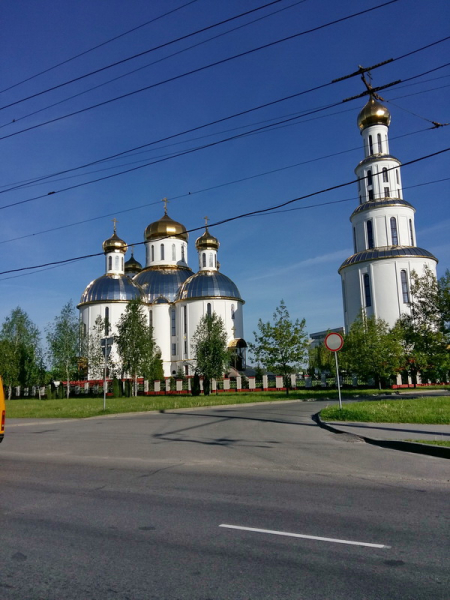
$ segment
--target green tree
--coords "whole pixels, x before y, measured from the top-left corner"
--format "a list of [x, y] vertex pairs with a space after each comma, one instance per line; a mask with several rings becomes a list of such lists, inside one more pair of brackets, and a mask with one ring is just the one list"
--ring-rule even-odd
[[292, 321], [283, 299], [273, 314], [273, 323], [265, 323], [259, 318], [258, 325], [258, 333], [254, 331], [255, 342], [248, 345], [257, 362], [262, 364], [269, 371], [283, 375], [285, 382], [286, 393], [289, 394], [290, 381], [288, 375], [296, 370], [305, 360], [307, 356], [308, 336], [305, 330], [305, 319]]
[[45, 370], [42, 351], [40, 344], [40, 333], [37, 327], [20, 307], [16, 307], [3, 323], [0, 332], [0, 370], [5, 384], [8, 388], [8, 397], [11, 398], [12, 392], [12, 387], [17, 385], [24, 386], [38, 385], [42, 382], [45, 375]]
[[405, 357], [405, 369], [412, 378], [415, 384], [419, 373], [425, 378], [436, 380], [446, 379], [450, 361], [448, 349], [450, 312], [449, 301], [449, 285], [450, 275], [447, 271], [445, 276], [438, 281], [430, 269], [425, 268], [423, 276], [419, 277], [415, 271], [411, 272], [410, 301], [410, 314], [405, 314], [400, 318], [395, 327], [402, 339]]
[[198, 374], [203, 375], [204, 379], [204, 394], [209, 395], [209, 382], [212, 378], [217, 379], [221, 378], [229, 366], [230, 357], [227, 348], [227, 336], [223, 321], [215, 312], [211, 315], [206, 315], [202, 317], [194, 333], [191, 346], [196, 364], [196, 370]]
[[132, 377], [134, 384], [133, 394], [137, 397], [138, 387], [137, 380], [139, 376], [150, 378], [156, 367], [156, 348], [152, 328], [148, 325], [147, 318], [144, 311], [144, 305], [140, 299], [136, 299], [129, 302], [117, 326], [117, 335], [115, 339], [117, 346], [118, 353], [121, 359], [123, 373], [128, 373]]
[[308, 373], [313, 376], [317, 371], [319, 374], [328, 373], [335, 375], [335, 359], [332, 352], [327, 349], [323, 342], [315, 347], [308, 349]]
[[64, 305], [60, 313], [47, 328], [48, 357], [52, 366], [53, 376], [67, 381], [66, 397], [70, 396], [70, 381], [77, 376], [78, 370], [78, 360], [80, 352], [80, 346], [79, 323], [78, 315], [71, 299], [67, 304]]
[[[83, 344], [84, 349], [84, 353], [87, 358], [88, 369], [89, 377], [93, 379], [102, 379], [104, 375], [105, 362], [105, 358], [102, 347], [102, 340], [106, 335], [106, 321], [99, 315], [97, 318], [91, 331], [86, 337]], [[116, 373], [117, 366], [114, 361], [112, 351], [106, 359], [106, 366], [110, 376], [112, 376]]]
[[349, 332], [345, 335], [343, 349], [340, 355], [340, 363], [346, 370], [355, 374], [367, 381], [372, 378], [381, 390], [382, 383], [385, 383], [401, 369], [403, 362], [403, 351], [400, 337], [397, 331], [390, 331], [387, 323], [380, 318], [360, 316], [351, 326]]

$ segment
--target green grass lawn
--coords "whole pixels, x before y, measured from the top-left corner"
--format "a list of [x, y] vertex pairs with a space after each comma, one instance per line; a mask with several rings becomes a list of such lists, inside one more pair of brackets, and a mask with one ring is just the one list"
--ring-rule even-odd
[[434, 397], [398, 400], [364, 401], [344, 406], [341, 410], [335, 406], [326, 408], [319, 414], [324, 421], [344, 421], [394, 423], [446, 424], [450, 424], [450, 396]]
[[450, 447], [450, 441], [444, 440], [413, 440], [411, 439], [406, 441], [417, 443], [433, 445], [448, 447]]

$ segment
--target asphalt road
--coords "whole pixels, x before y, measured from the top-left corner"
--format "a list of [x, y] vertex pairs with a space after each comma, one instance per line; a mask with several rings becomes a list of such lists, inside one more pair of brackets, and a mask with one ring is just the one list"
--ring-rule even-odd
[[290, 403], [97, 418], [85, 420], [9, 421], [6, 439], [0, 447], [0, 599], [5, 600], [121, 599], [140, 600], [271, 600], [358, 599], [433, 600], [450, 598], [449, 559], [450, 541], [449, 460], [383, 449], [320, 429], [311, 419], [322, 403]]

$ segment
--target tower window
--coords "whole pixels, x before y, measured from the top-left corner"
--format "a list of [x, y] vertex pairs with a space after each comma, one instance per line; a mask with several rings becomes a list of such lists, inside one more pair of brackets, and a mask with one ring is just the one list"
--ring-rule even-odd
[[212, 311], [211, 303], [208, 303], [207, 306], [207, 315], [211, 317]]
[[367, 307], [371, 307], [372, 305], [371, 296], [370, 281], [369, 276], [367, 273], [363, 275], [364, 290], [365, 300], [365, 306]]
[[209, 267], [213, 267], [213, 255], [210, 251], [209, 256]]
[[407, 274], [405, 270], [401, 270], [401, 282], [402, 290], [403, 302], [405, 303], [409, 303], [409, 292]]
[[112, 258], [110, 255], [108, 258], [108, 270], [112, 270]]
[[388, 176], [388, 172], [386, 167], [385, 166], [382, 170], [383, 180], [383, 182], [387, 182], [389, 181]]
[[396, 180], [398, 185], [400, 183], [399, 178], [399, 172], [397, 168], [396, 171]]
[[234, 320], [235, 318], [235, 311], [234, 304], [232, 304], [231, 307], [231, 319]]
[[391, 233], [392, 245], [396, 246], [397, 244], [398, 246], [398, 236], [397, 225], [397, 221], [395, 217], [392, 217], [390, 220]]
[[373, 153], [373, 142], [372, 137], [370, 134], [368, 139], [369, 143], [369, 154], [372, 155]]
[[367, 221], [367, 239], [368, 249], [370, 249], [374, 248], [373, 228], [372, 220], [368, 220], [370, 221]]
[[382, 146], [381, 135], [379, 132], [377, 135], [378, 148], [378, 152], [381, 153], [382, 153]]
[[176, 259], [176, 249], [175, 244], [172, 244], [172, 260], [175, 261]]
[[171, 312], [171, 335], [174, 336], [176, 335], [176, 312], [174, 307]]
[[185, 340], [184, 343], [184, 351], [185, 355], [187, 355], [187, 351], [188, 347], [187, 344], [187, 340]]
[[372, 172], [373, 171], [369, 170], [367, 172], [367, 184], [368, 186], [372, 186], [373, 183], [372, 178]]
[[184, 318], [184, 333], [187, 334], [187, 308], [186, 304], [183, 308]]
[[412, 221], [413, 220], [409, 219], [409, 223], [410, 237], [411, 246], [413, 246], [415, 245], [414, 240], [413, 230]]
[[122, 256], [121, 261], [121, 269], [123, 272], [124, 268], [124, 259]]
[[164, 244], [161, 244], [160, 249], [160, 259], [163, 260], [165, 259]]
[[371, 201], [374, 199], [374, 193], [372, 189], [371, 188], [368, 192], [368, 196], [370, 202]]
[[116, 256], [115, 259], [115, 270], [118, 271], [119, 269], [119, 256]]
[[185, 250], [184, 245], [182, 245], [181, 250], [181, 259], [184, 263], [185, 261]]
[[106, 307], [105, 310], [105, 335], [108, 336], [110, 331], [109, 316], [109, 307]]
[[353, 231], [353, 236], [354, 250], [355, 255], [357, 251], [356, 238], [356, 229], [354, 226]]
[[151, 260], [153, 261], [155, 260], [154, 245], [152, 245], [151, 248]]
[[389, 198], [390, 196], [390, 191], [389, 187], [384, 187], [384, 196], [385, 198]]
[[149, 312], [149, 324], [152, 329], [153, 327], [153, 312], [151, 309]]
[[216, 269], [217, 267], [217, 256], [215, 253], [214, 258], [214, 265]]
[[174, 356], [176, 355], [176, 351], [177, 347], [176, 343], [173, 343], [172, 346], [172, 355]]
[[202, 256], [202, 267], [206, 267], [206, 253], [203, 253]]

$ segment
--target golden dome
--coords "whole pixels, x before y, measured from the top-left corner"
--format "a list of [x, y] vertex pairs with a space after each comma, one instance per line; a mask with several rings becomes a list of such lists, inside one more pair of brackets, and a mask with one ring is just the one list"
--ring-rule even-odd
[[125, 273], [132, 272], [140, 272], [142, 269], [142, 265], [135, 258], [133, 252], [131, 256], [125, 263]]
[[361, 131], [367, 127], [373, 125], [380, 124], [388, 126], [390, 125], [391, 117], [389, 110], [379, 102], [372, 97], [364, 107], [359, 114], [357, 120], [358, 126]]
[[148, 225], [144, 233], [144, 237], [146, 241], [167, 237], [175, 237], [188, 241], [188, 235], [185, 226], [171, 219], [166, 212], [161, 219]]
[[210, 234], [207, 227], [206, 227], [205, 231], [202, 236], [199, 237], [196, 241], [196, 246], [197, 250], [206, 249], [213, 249], [218, 250], [220, 244], [217, 238]]
[[118, 237], [114, 227], [114, 232], [112, 236], [108, 239], [103, 242], [103, 249], [105, 253], [113, 252], [113, 251], [117, 250], [121, 252], [126, 253], [127, 249], [127, 245], [125, 241], [124, 241]]

